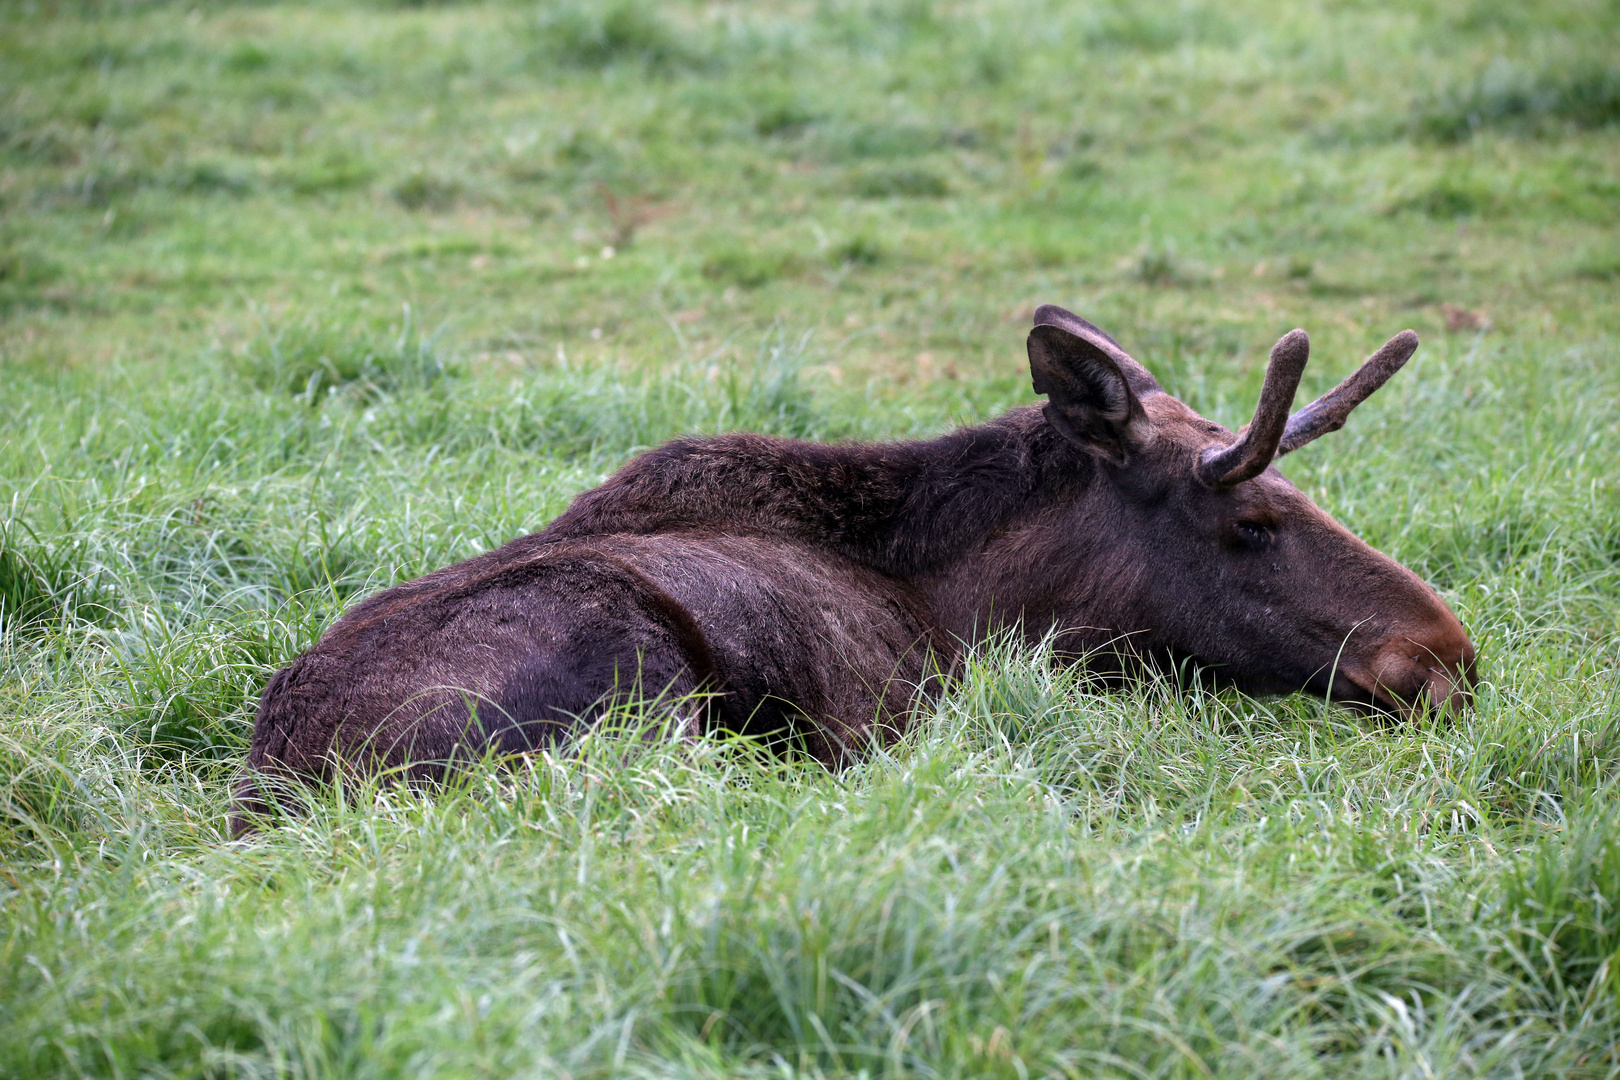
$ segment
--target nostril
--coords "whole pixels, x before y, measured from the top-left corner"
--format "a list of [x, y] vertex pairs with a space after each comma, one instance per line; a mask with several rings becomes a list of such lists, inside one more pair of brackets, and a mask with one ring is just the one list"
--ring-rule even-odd
[[1472, 668], [1469, 664], [1460, 672], [1461, 678], [1456, 677], [1452, 672], [1440, 667], [1431, 667], [1424, 695], [1431, 710], [1439, 712], [1446, 711], [1456, 713], [1471, 707], [1473, 702], [1472, 686], [1474, 681]]
[[1378, 688], [1398, 701], [1408, 710], [1425, 705], [1435, 711], [1459, 712], [1471, 706], [1473, 697], [1471, 689], [1475, 681], [1474, 649], [1459, 625], [1438, 627], [1436, 632], [1421, 637], [1401, 635], [1385, 643], [1376, 653], [1369, 672]]

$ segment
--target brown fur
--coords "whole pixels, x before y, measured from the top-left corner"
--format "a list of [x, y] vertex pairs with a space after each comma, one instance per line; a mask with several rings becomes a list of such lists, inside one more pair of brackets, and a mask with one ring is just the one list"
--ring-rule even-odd
[[[1378, 710], [1462, 706], [1473, 676], [1473, 649], [1457, 620], [1427, 585], [1344, 530], [1272, 468], [1228, 489], [1198, 481], [1199, 455], [1236, 438], [1171, 397], [1107, 335], [1062, 309], [1042, 308], [1030, 340], [1032, 372], [1047, 406], [1016, 408], [990, 423], [917, 443], [822, 445], [743, 434], [678, 440], [639, 456], [540, 532], [369, 598], [342, 617], [317, 644], [267, 684], [232, 827], [245, 832], [277, 783], [331, 780], [336, 764], [430, 778], [460, 757], [531, 750], [564, 740], [617, 701], [657, 697], [694, 725], [791, 739], [829, 765], [901, 730], [912, 701], [964, 646], [1006, 627], [1033, 638], [1056, 632], [1060, 653], [1118, 669], [1196, 663], [1218, 680], [1256, 691], [1308, 690]], [[682, 700], [701, 690], [711, 693], [701, 710]]]

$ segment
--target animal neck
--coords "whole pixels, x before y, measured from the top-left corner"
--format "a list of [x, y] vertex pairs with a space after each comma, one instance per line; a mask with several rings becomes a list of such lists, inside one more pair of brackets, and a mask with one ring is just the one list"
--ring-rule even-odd
[[836, 551], [891, 577], [910, 579], [932, 574], [980, 548], [1014, 522], [1089, 485], [1095, 468], [1050, 428], [1036, 407], [1017, 408], [989, 423], [929, 440], [876, 444], [815, 444], [742, 434], [676, 441], [639, 456], [599, 487], [583, 494], [541, 535], [546, 539], [570, 539], [603, 534], [709, 530], [784, 536]]

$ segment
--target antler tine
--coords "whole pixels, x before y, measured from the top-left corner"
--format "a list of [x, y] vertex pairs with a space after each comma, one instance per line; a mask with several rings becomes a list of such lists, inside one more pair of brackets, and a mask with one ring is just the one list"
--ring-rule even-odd
[[1419, 345], [1419, 339], [1414, 331], [1407, 329], [1396, 335], [1363, 363], [1360, 368], [1330, 391], [1295, 413], [1288, 421], [1278, 451], [1279, 457], [1303, 446], [1324, 434], [1337, 430], [1343, 426], [1350, 412], [1376, 391], [1406, 363]]
[[1309, 356], [1309, 337], [1303, 329], [1295, 329], [1280, 339], [1272, 349], [1259, 401], [1253, 417], [1236, 442], [1229, 446], [1211, 446], [1204, 450], [1197, 467], [1198, 479], [1209, 487], [1227, 488], [1252, 478], [1266, 469], [1274, 458], [1288, 422], [1288, 411]]

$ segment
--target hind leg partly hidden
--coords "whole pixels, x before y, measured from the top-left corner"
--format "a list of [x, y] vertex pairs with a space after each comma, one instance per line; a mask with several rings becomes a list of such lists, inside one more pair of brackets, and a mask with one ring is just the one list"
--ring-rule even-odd
[[712, 688], [715, 669], [703, 636], [688, 612], [633, 568], [595, 553], [546, 552], [523, 566], [509, 567], [453, 595], [422, 595], [378, 618], [371, 600], [343, 618], [310, 650], [271, 679], [261, 700], [246, 773], [236, 786], [231, 828], [235, 836], [252, 830], [254, 821], [280, 808], [297, 810], [299, 786], [360, 774], [427, 782], [458, 762], [533, 751], [565, 740], [614, 711], [640, 703], [668, 709], [685, 729], [705, 726], [700, 691]]

